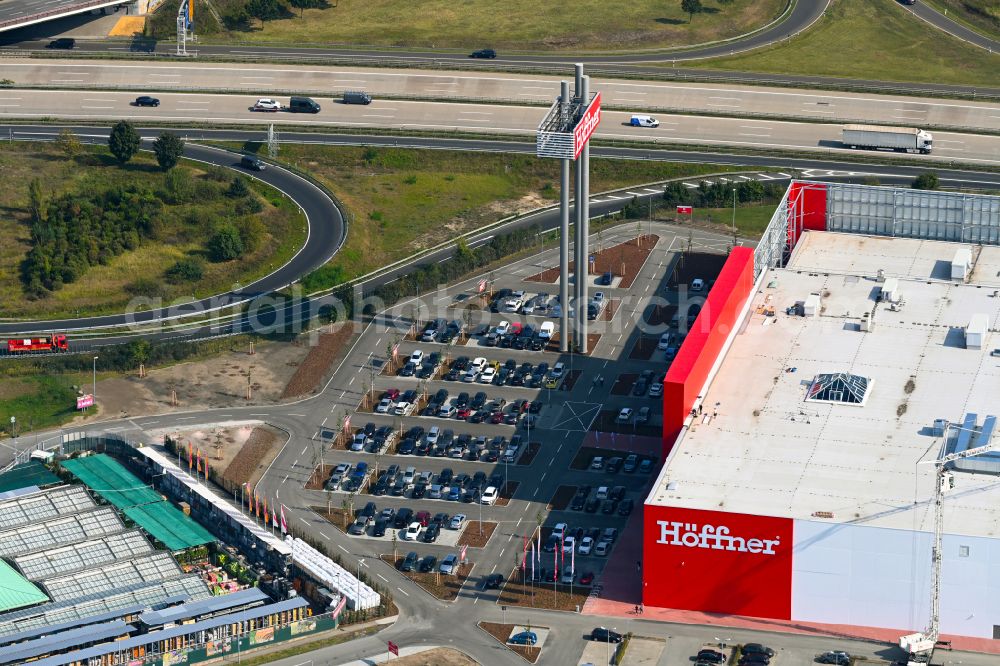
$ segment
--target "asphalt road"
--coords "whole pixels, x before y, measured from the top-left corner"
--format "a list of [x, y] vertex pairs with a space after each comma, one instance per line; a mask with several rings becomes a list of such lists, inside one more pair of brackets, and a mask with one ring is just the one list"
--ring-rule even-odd
[[[513, 621], [551, 629], [539, 664], [564, 666], [578, 663], [587, 644], [583, 637], [593, 626], [602, 625], [666, 640], [666, 648], [657, 665], [685, 664], [701, 643], [761, 641], [780, 651], [780, 664], [807, 664], [817, 652], [837, 648], [861, 655], [889, 656], [894, 650], [890, 645], [818, 635], [800, 635], [648, 621], [625, 615], [610, 617], [509, 608], [505, 614], [495, 602], [497, 593], [480, 591], [475, 584], [492, 569], [508, 574], [525, 528], [532, 526], [539, 511], [547, 525], [565, 517], [573, 525], [586, 525], [612, 517], [547, 512], [546, 501], [558, 484], [591, 478], [593, 473], [567, 469], [587, 429], [546, 416], [546, 412], [558, 413], [566, 404], [596, 403], [617, 406], [635, 398], [611, 395], [612, 381], [598, 389], [592, 379], [596, 374], [643, 369], [650, 364], [627, 358], [635, 330], [621, 320], [631, 320], [649, 302], [648, 285], [664, 278], [662, 265], [670, 261], [670, 250], [686, 245], [687, 230], [658, 224], [651, 230], [662, 236], [661, 246], [631, 290], [608, 288], [611, 297], [634, 297], [610, 326], [620, 328], [622, 337], [604, 335], [591, 357], [567, 359], [552, 353], [531, 353], [539, 360], [564, 360], [584, 373], [571, 390], [546, 395], [546, 391], [487, 387], [489, 393], [528, 395], [545, 403], [537, 437], [550, 453], [536, 458], [532, 466], [511, 466], [507, 475], [523, 484], [508, 507], [484, 507], [484, 518], [500, 521], [501, 529], [483, 549], [469, 549], [474, 571], [455, 602], [437, 601], [377, 557], [391, 551], [391, 544], [373, 539], [349, 537], [314, 514], [308, 507], [326, 503], [326, 494], [301, 487], [312, 472], [317, 451], [329, 462], [365, 456], [330, 450], [317, 432], [338, 422], [345, 409], [354, 412], [362, 393], [370, 356], [384, 356], [386, 338], [396, 334], [395, 324], [413, 303], [404, 303], [381, 316], [377, 322], [357, 328], [360, 335], [323, 390], [314, 397], [283, 405], [189, 411], [119, 419], [67, 428], [64, 432], [102, 430], [154, 442], [164, 431], [197, 429], [220, 422], [268, 422], [288, 432], [290, 438], [260, 482], [261, 491], [284, 504], [291, 523], [304, 528], [344, 557], [349, 570], [359, 566], [390, 589], [403, 614], [399, 622], [375, 635], [273, 663], [289, 666], [304, 664], [343, 664], [384, 654], [387, 639], [405, 648], [420, 645], [458, 646], [482, 664], [514, 665], [522, 661], [476, 628], [476, 621]], [[427, 469], [448, 465], [460, 470], [504, 471], [504, 466], [426, 458], [382, 456], [380, 466], [396, 463]], [[540, 267], [553, 264], [556, 250], [551, 249], [507, 266], [501, 276], [502, 286], [513, 286]], [[380, 507], [404, 505], [435, 511], [464, 512], [477, 518], [475, 505], [379, 498], [373, 498]], [[436, 294], [425, 306], [442, 304], [444, 314], [458, 293], [469, 293], [478, 278], [473, 278]], [[632, 225], [623, 225], [591, 238], [591, 243], [613, 243], [633, 235]], [[725, 246], [729, 238], [704, 232], [694, 232], [692, 241], [696, 249]], [[952, 653], [947, 663], [987, 666], [995, 656]], [[443, 546], [398, 544], [398, 549], [430, 553], [447, 552]], [[24, 447], [53, 433], [39, 433], [0, 445]], [[409, 380], [378, 376], [375, 387], [402, 386]], [[639, 497], [650, 479], [627, 477]], [[499, 359], [517, 354], [509, 350], [486, 350], [484, 355]], [[419, 422], [429, 428], [433, 420], [406, 417], [406, 426]], [[510, 427], [482, 426], [494, 433], [510, 435]], [[360, 426], [369, 415], [355, 414], [353, 425]], [[434, 381], [431, 390], [450, 383]], [[533, 290], [553, 287], [530, 283]], [[405, 352], [418, 345], [408, 343]]]
[[[382, 133], [399, 130], [533, 136], [543, 113], [541, 108], [527, 106], [393, 100], [376, 101], [369, 105], [326, 104], [319, 114], [265, 113], [250, 110], [258, 96], [181, 93], [160, 94], [160, 107], [131, 107], [135, 94], [122, 92], [6, 89], [0, 92], [0, 119], [36, 119], [57, 116], [65, 120], [109, 121], [125, 118], [140, 122], [235, 124], [280, 123], [282, 131], [295, 127], [326, 127], [375, 128]], [[594, 134], [595, 139], [666, 145], [673, 144], [740, 147], [758, 149], [809, 151], [829, 157], [856, 153], [840, 145], [842, 124], [683, 115], [677, 114], [661, 115], [659, 128], [629, 127], [630, 112], [603, 111], [601, 123]], [[987, 165], [1000, 164], [1000, 136], [964, 134], [936, 130], [933, 155], [898, 155], [905, 160], [936, 167], [951, 162]]]
[[[68, 90], [83, 89], [129, 90], [147, 94], [219, 92], [265, 96], [304, 94], [315, 96], [328, 112], [345, 90], [364, 89], [375, 97], [375, 106], [383, 106], [395, 99], [460, 101], [503, 104], [550, 105], [559, 92], [559, 78], [552, 76], [497, 73], [366, 68], [313, 65], [268, 64], [238, 65], [215, 62], [144, 62], [20, 59], [4, 60], [5, 75], [19, 85]], [[834, 93], [751, 86], [643, 81], [594, 77], [590, 88], [602, 92], [602, 105], [636, 113], [676, 112], [751, 117], [776, 117], [825, 122], [871, 122], [1000, 132], [1000, 116], [995, 103], [866, 93]], [[21, 100], [8, 100], [3, 110], [14, 111]]]
[[987, 37], [944, 15], [925, 2], [919, 0], [913, 5], [903, 5], [907, 10], [932, 26], [964, 41], [994, 53], [1000, 53], [1000, 41]]
[[[6, 322], [0, 326], [0, 334], [47, 331], [55, 329], [70, 331], [92, 328], [154, 322], [163, 318], [193, 313], [206, 312], [248, 301], [280, 289], [327, 262], [340, 247], [346, 237], [346, 228], [343, 216], [331, 199], [313, 183], [285, 169], [272, 166], [260, 172], [251, 172], [239, 167], [239, 156], [223, 149], [187, 143], [183, 154], [188, 158], [233, 169], [263, 181], [276, 188], [297, 202], [307, 219], [307, 238], [301, 249], [285, 264], [266, 276], [247, 285], [213, 297], [157, 309], [137, 309], [126, 314], [89, 317], [68, 320], [24, 322]], [[108, 130], [101, 128], [88, 128], [84, 136], [89, 140], [106, 142]], [[152, 130], [140, 130], [140, 134], [148, 144], [159, 132]]]

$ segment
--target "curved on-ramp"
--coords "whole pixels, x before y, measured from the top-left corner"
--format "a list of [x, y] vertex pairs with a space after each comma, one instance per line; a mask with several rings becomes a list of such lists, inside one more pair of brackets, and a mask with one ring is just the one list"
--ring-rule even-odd
[[[140, 325], [202, 313], [208, 313], [251, 301], [261, 296], [284, 288], [327, 262], [345, 242], [347, 230], [344, 215], [327, 193], [311, 181], [284, 168], [268, 164], [266, 170], [250, 172], [240, 167], [241, 155], [219, 148], [187, 143], [184, 152], [184, 158], [231, 169], [238, 173], [258, 179], [282, 192], [299, 206], [307, 220], [307, 237], [303, 245], [290, 260], [269, 274], [246, 285], [222, 294], [167, 307], [100, 316], [30, 321], [6, 321], [0, 324], [0, 336], [25, 335], [50, 331], [72, 332], [92, 329]], [[75, 128], [84, 139], [95, 142], [108, 137], [108, 130], [101, 128]], [[31, 133], [32, 140], [54, 139], [61, 128], [53, 127]], [[160, 133], [154, 130], [138, 130], [144, 141], [150, 141]]]

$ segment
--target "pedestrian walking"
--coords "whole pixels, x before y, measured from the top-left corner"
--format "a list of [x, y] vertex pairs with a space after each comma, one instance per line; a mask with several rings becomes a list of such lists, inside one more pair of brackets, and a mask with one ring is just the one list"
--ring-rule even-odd
[[634, 607], [634, 614], [638, 615], [639, 613], [639, 607], [640, 606], [636, 605]]
[[602, 374], [600, 377], [599, 375], [599, 382], [601, 387], [605, 386], [604, 385], [604, 378]]
[[640, 615], [644, 614], [644, 606], [645, 605], [641, 604], [639, 606], [639, 613]]

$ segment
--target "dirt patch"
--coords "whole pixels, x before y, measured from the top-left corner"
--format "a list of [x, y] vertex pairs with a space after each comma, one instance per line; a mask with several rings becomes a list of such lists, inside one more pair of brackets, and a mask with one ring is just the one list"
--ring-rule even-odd
[[657, 349], [659, 339], [654, 337], [641, 336], [636, 342], [628, 357], [633, 360], [649, 360]]
[[621, 299], [613, 298], [608, 301], [607, 306], [603, 309], [597, 319], [599, 321], [611, 321], [621, 305]]
[[[268, 342], [255, 344], [255, 354], [249, 355], [249, 347], [229, 350], [207, 359], [188, 362], [149, 371], [145, 378], [139, 378], [137, 372], [124, 376], [99, 381], [97, 389], [102, 408], [101, 417], [124, 418], [186, 410], [195, 407], [199, 409], [273, 404], [278, 401], [284, 388], [308, 352], [308, 346], [299, 340], [291, 342]], [[246, 399], [248, 373], [250, 374], [252, 393], [250, 401]], [[176, 396], [176, 403], [172, 399], [172, 390]]]
[[475, 548], [479, 548], [484, 547], [491, 537], [498, 526], [496, 522], [483, 521], [482, 526], [482, 531], [480, 534], [480, 525], [479, 521], [469, 521], [465, 529], [457, 542], [457, 546], [467, 546]]
[[[451, 575], [446, 575], [435, 572], [421, 573], [417, 571], [400, 573], [419, 585], [432, 595], [444, 601], [451, 601], [456, 599], [464, 583], [471, 573], [474, 566], [470, 562], [458, 565], [458, 573]], [[398, 553], [396, 555], [390, 554], [384, 554], [379, 557], [398, 570], [398, 564], [405, 556]]]
[[239, 449], [232, 461], [226, 466], [217, 483], [230, 492], [249, 482], [263, 473], [266, 468], [265, 460], [272, 461], [281, 439], [272, 429], [265, 427], [256, 427], [252, 431], [244, 444]]
[[567, 373], [562, 385], [562, 390], [571, 391], [582, 374], [582, 370], [576, 369], [570, 371]]
[[556, 490], [548, 504], [548, 509], [553, 510], [565, 510], [569, 505], [577, 490], [577, 486], [560, 485]]
[[530, 465], [538, 453], [541, 447], [541, 442], [529, 442], [526, 449], [521, 455], [516, 464], [521, 465]]
[[459, 651], [448, 648], [436, 648], [419, 653], [390, 660], [393, 666], [478, 666], [479, 663]]
[[531, 663], [536, 663], [541, 653], [541, 648], [528, 646], [514, 645], [507, 644], [507, 640], [511, 635], [515, 627], [513, 624], [507, 624], [483, 622], [479, 622], [478, 626], [488, 633], [507, 648], [518, 654]]
[[688, 285], [696, 278], [700, 278], [710, 285], [716, 279], [727, 259], [728, 255], [698, 252], [682, 252], [674, 263], [670, 277], [669, 286]]
[[611, 389], [611, 394], [620, 396], [629, 394], [633, 385], [639, 376], [637, 373], [621, 373], [617, 378]]
[[[532, 583], [525, 578], [530, 578], [530, 566], [527, 570], [527, 577], [522, 574], [519, 569], [514, 572], [503, 588], [502, 593], [497, 600], [498, 604], [568, 611], [576, 611], [578, 606], [582, 608], [591, 590], [590, 586], [572, 585], [567, 585], [539, 582]], [[577, 572], [583, 572], [579, 567]], [[543, 567], [545, 559], [543, 556]]]
[[508, 481], [500, 492], [495, 506], [507, 506], [514, 495], [514, 494], [519, 486], [519, 482], [515, 481]]
[[[643, 265], [660, 238], [656, 235], [645, 234], [594, 253], [594, 260], [589, 267], [588, 274], [599, 275], [608, 272], [621, 277], [619, 288], [627, 289], [631, 287]], [[559, 268], [558, 266], [527, 277], [526, 281], [553, 283], [559, 278]], [[575, 262], [570, 262], [569, 272], [574, 273]], [[717, 270], [713, 276], [718, 274]]]
[[[581, 447], [570, 464], [570, 469], [581, 470], [585, 470], [589, 468], [593, 458], [596, 456], [603, 456], [606, 461], [609, 457], [618, 456], [624, 457], [622, 451], [593, 447]], [[656, 458], [640, 455], [638, 460], [652, 459], [655, 467]]]
[[666, 325], [670, 323], [673, 317], [678, 312], [678, 307], [672, 304], [666, 305], [653, 305], [647, 312], [646, 321], [651, 325], [655, 326]]
[[353, 519], [352, 509], [334, 505], [328, 511], [326, 506], [314, 506], [310, 508], [320, 516], [345, 533]]
[[617, 422], [618, 411], [614, 410], [602, 410], [591, 424], [590, 430], [602, 432], [653, 437], [658, 437], [662, 435], [662, 430], [661, 426], [650, 424], [622, 424]]
[[285, 387], [280, 397], [284, 399], [301, 396], [314, 392], [339, 356], [346, 350], [348, 342], [353, 334], [353, 326], [349, 324], [343, 324], [330, 333], [324, 333], [320, 335], [317, 344], [313, 346]]

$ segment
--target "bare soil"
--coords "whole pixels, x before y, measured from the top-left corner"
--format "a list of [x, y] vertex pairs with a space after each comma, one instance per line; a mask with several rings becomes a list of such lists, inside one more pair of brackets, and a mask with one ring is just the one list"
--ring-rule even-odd
[[575, 369], [568, 372], [562, 384], [562, 390], [571, 391], [575, 385], [576, 381], [580, 378], [583, 370]]
[[336, 502], [328, 513], [326, 506], [312, 506], [312, 510], [343, 532], [346, 532], [347, 528], [353, 520], [350, 510], [336, 505]]
[[669, 324], [673, 317], [678, 312], [678, 307], [672, 304], [666, 305], [657, 304], [648, 309], [646, 319], [649, 324], [655, 326]]
[[643, 336], [637, 340], [628, 357], [633, 360], [649, 360], [656, 351], [659, 342], [658, 338]]
[[[558, 583], [540, 583], [536, 581], [533, 585], [517, 570], [512, 575], [504, 587], [501, 594], [497, 600], [498, 604], [568, 611], [576, 611], [577, 606], [582, 608], [591, 590], [589, 586], [575, 585], [571, 586]], [[530, 566], [527, 572], [530, 579]], [[545, 556], [542, 560], [544, 566]], [[577, 569], [582, 572], [582, 568]]]
[[629, 394], [633, 385], [639, 376], [637, 373], [622, 373], [617, 377], [615, 382], [611, 389], [611, 394], [620, 396]]
[[516, 464], [521, 465], [530, 465], [538, 453], [541, 447], [541, 442], [529, 442], [526, 449], [521, 455]]
[[[602, 335], [598, 333], [588, 333], [587, 339], [588, 341], [588, 351], [586, 355], [590, 356], [598, 343]], [[559, 352], [559, 345], [560, 335], [557, 331], [550, 339], [546, 347], [546, 351], [555, 352]]]
[[[609, 272], [622, 278], [618, 288], [626, 289], [631, 287], [639, 272], [658, 241], [659, 237], [654, 234], [645, 234], [594, 253], [594, 260], [588, 270], [588, 274], [597, 275]], [[527, 277], [526, 281], [553, 283], [559, 278], [559, 267], [557, 266]], [[570, 262], [569, 272], [575, 272], [575, 262]]]
[[[399, 572], [409, 578], [437, 598], [447, 601], [451, 601], [457, 598], [460, 590], [474, 567], [471, 563], [467, 562], [458, 566], [458, 573], [451, 575], [445, 575], [434, 572], [425, 573], [415, 572]], [[397, 553], [396, 558], [391, 554], [379, 555], [382, 560], [391, 564], [398, 570], [397, 563], [404, 558], [403, 554]]]
[[710, 284], [716, 279], [727, 259], [728, 255], [698, 252], [682, 252], [674, 263], [669, 283], [669, 287], [675, 287], [681, 284], [689, 285], [696, 278], [700, 278]]
[[615, 298], [611, 298], [608, 302], [607, 306], [603, 309], [597, 319], [599, 321], [611, 321], [621, 305], [621, 299]]
[[[168, 436], [179, 444], [180, 454], [178, 458], [181, 467], [187, 467], [187, 454], [189, 443], [195, 460], [199, 449], [207, 463], [211, 480], [230, 492], [248, 482], [254, 486], [288, 439], [285, 433], [270, 426], [245, 424], [228, 427], [215, 427], [186, 430], [154, 430], [149, 433], [154, 436]], [[253, 454], [247, 457], [246, 452], [251, 449]], [[233, 477], [227, 477], [231, 468]]]
[[569, 505], [577, 490], [577, 486], [560, 485], [556, 490], [548, 504], [548, 509], [553, 510], [565, 510]]
[[292, 398], [312, 393], [316, 391], [336, 360], [346, 352], [348, 344], [354, 333], [354, 327], [350, 324], [342, 324], [330, 333], [324, 333], [320, 335], [317, 344], [313, 346], [285, 387], [281, 395], [282, 399]]
[[[143, 379], [136, 372], [124, 377], [116, 377], [99, 381], [97, 391], [102, 408], [100, 416], [124, 418], [186, 410], [196, 407], [200, 409], [273, 404], [279, 400], [286, 385], [308, 352], [308, 347], [300, 341], [290, 342], [268, 342], [255, 344], [255, 355], [248, 354], [248, 349], [223, 352], [211, 358], [183, 363], [149, 371]], [[251, 379], [252, 395], [251, 400], [246, 399], [248, 371]], [[176, 391], [176, 404], [171, 403], [171, 390]]]
[[271, 428], [264, 426], [254, 428], [244, 443], [216, 481], [221, 486], [229, 492], [260, 477], [266, 469], [266, 465], [273, 459], [284, 440]]
[[507, 506], [519, 486], [519, 482], [515, 481], [508, 481], [500, 492], [495, 506]]
[[536, 663], [541, 653], [541, 648], [528, 646], [514, 645], [508, 645], [507, 641], [514, 629], [515, 625], [498, 623], [480, 622], [479, 626], [499, 642], [509, 649], [518, 654], [531, 663]]
[[467, 546], [475, 548], [483, 548], [492, 536], [498, 525], [496, 522], [483, 521], [482, 526], [482, 531], [481, 535], [479, 521], [468, 521], [465, 529], [457, 542], [458, 546]]
[[616, 433], [629, 435], [634, 434], [639, 436], [658, 437], [662, 434], [662, 430], [661, 426], [650, 424], [621, 424], [617, 422], [618, 411], [614, 410], [602, 410], [594, 420], [589, 430], [609, 433], [613, 432]]

